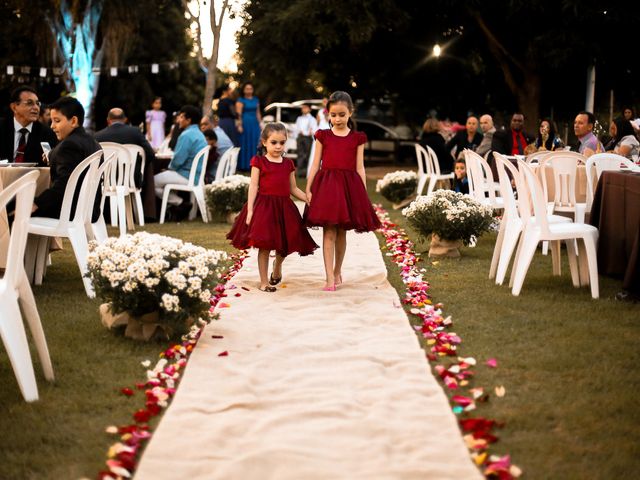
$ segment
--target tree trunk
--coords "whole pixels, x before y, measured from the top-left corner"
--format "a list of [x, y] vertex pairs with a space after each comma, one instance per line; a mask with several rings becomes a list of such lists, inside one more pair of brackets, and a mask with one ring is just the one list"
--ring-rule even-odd
[[207, 61], [207, 69], [206, 82], [203, 106], [203, 114], [206, 116], [211, 117], [212, 109], [212, 102], [216, 86], [217, 68], [217, 64], [219, 52], [220, 27], [214, 30], [213, 41], [213, 45], [211, 58]]
[[533, 134], [535, 129], [536, 123], [539, 119], [539, 111], [541, 84], [540, 78], [536, 73], [528, 72], [523, 83], [519, 87], [516, 91], [513, 92], [516, 97], [519, 109], [523, 113], [525, 118], [525, 122], [528, 126], [528, 131]]

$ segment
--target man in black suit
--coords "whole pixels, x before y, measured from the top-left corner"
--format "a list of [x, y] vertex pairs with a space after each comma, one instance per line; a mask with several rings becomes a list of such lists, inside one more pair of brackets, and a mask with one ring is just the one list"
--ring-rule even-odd
[[508, 156], [515, 155], [523, 155], [528, 144], [535, 142], [533, 137], [524, 131], [524, 114], [516, 112], [512, 116], [510, 124], [510, 128], [500, 131], [496, 131], [493, 136], [491, 150]]
[[107, 119], [108, 126], [104, 129], [99, 131], [94, 135], [97, 142], [112, 142], [122, 144], [132, 144], [137, 145], [143, 148], [145, 152], [145, 167], [144, 172], [140, 172], [141, 158], [137, 158], [135, 173], [135, 183], [137, 187], [142, 187], [142, 192], [144, 215], [146, 219], [156, 219], [156, 204], [154, 186], [154, 171], [155, 155], [153, 149], [141, 131], [137, 128], [126, 124], [127, 118], [122, 108], [113, 108], [108, 112]]
[[[66, 187], [73, 170], [87, 157], [101, 148], [93, 137], [86, 132], [82, 126], [84, 119], [84, 109], [77, 99], [70, 97], [62, 97], [51, 105], [52, 127], [60, 142], [49, 154], [50, 164], [51, 186], [34, 199], [34, 203], [32, 216], [59, 218]], [[78, 183], [71, 208], [72, 216], [75, 211], [78, 195], [84, 175]], [[99, 202], [95, 201], [92, 218], [94, 222], [99, 216]]]
[[11, 95], [10, 102], [11, 116], [0, 123], [0, 159], [6, 159], [12, 162], [31, 162], [36, 163], [40, 166], [46, 166], [46, 162], [43, 156], [41, 142], [47, 142], [53, 148], [58, 142], [56, 136], [52, 130], [38, 121], [41, 105], [36, 92], [30, 87], [23, 86], [13, 91]]

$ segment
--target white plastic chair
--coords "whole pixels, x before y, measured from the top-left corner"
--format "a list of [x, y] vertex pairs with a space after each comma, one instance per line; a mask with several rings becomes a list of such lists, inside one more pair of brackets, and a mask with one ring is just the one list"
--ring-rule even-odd
[[237, 166], [237, 161], [240, 149], [239, 147], [232, 147], [227, 150], [222, 156], [219, 161], [217, 167], [214, 181], [218, 181], [228, 176], [235, 174]]
[[[495, 278], [496, 284], [502, 285], [512, 256], [521, 234], [527, 223], [533, 221], [531, 213], [530, 195], [521, 174], [509, 160], [499, 153], [494, 153], [501, 191], [505, 206], [496, 243], [493, 254], [489, 278]], [[560, 249], [552, 249], [552, 255], [553, 275], [561, 275], [560, 262]], [[560, 216], [548, 215], [548, 223], [572, 223], [569, 218]], [[518, 202], [516, 202], [508, 172], [514, 181], [518, 195]]]
[[[603, 171], [640, 171], [640, 167], [630, 160], [620, 155], [612, 153], [599, 153], [589, 157], [586, 162], [587, 188], [587, 211], [591, 211], [591, 206], [597, 183]], [[595, 171], [595, 182], [593, 177], [594, 169]]]
[[566, 155], [573, 152], [554, 152], [545, 158], [540, 165], [543, 185], [543, 191], [548, 199], [548, 195], [546, 181], [546, 169], [551, 168], [553, 172], [554, 186], [554, 197], [553, 201], [548, 203], [548, 209], [549, 213], [558, 212], [566, 212], [574, 214], [574, 221], [577, 223], [584, 223], [586, 210], [586, 203], [577, 203], [576, 195], [577, 167], [580, 159], [574, 155]]
[[504, 200], [495, 193], [500, 191], [499, 183], [494, 181], [493, 174], [489, 165], [481, 156], [469, 149], [465, 149], [463, 153], [465, 160], [469, 185], [469, 193], [479, 202], [489, 206], [495, 209], [504, 209]]
[[437, 156], [433, 150], [428, 146], [424, 147], [416, 142], [415, 144], [416, 157], [418, 166], [418, 180], [417, 195], [422, 195], [425, 185], [428, 183], [426, 195], [427, 195], [433, 192], [438, 181], [443, 180], [454, 180], [454, 173], [442, 174], [440, 168]]
[[23, 261], [28, 233], [27, 228], [39, 173], [33, 170], [11, 184], [0, 193], [0, 210], [4, 210], [8, 202], [15, 197], [15, 218], [11, 230], [5, 274], [0, 280], [0, 334], [24, 399], [28, 402], [38, 400], [38, 391], [21, 310], [33, 336], [45, 377], [49, 381], [54, 381], [54, 374], [44, 333], [35, 301], [25, 270]]
[[137, 158], [140, 154], [141, 162], [139, 170], [142, 179], [144, 179], [144, 175], [146, 162], [146, 154], [144, 150], [141, 146], [133, 144], [124, 144], [123, 146], [129, 150], [132, 167], [130, 171], [131, 174], [129, 188], [129, 196], [133, 197], [135, 208], [135, 214], [139, 225], [144, 227], [144, 212], [141, 194], [141, 188], [136, 186], [135, 179]]
[[535, 214], [532, 221], [527, 222], [516, 255], [514, 269], [512, 293], [515, 296], [519, 295], [523, 285], [525, 277], [539, 242], [544, 240], [555, 242], [564, 240], [566, 245], [573, 285], [578, 288], [581, 283], [581, 275], [578, 269], [576, 246], [576, 240], [583, 240], [585, 249], [584, 254], [580, 254], [581, 268], [588, 268], [589, 276], [588, 282], [591, 286], [591, 294], [593, 298], [599, 298], [599, 290], [596, 248], [598, 233], [598, 229], [588, 224], [570, 223], [549, 223], [547, 217], [546, 200], [541, 183], [529, 166], [523, 161], [518, 161], [519, 169], [525, 180], [531, 196], [531, 200]]
[[[191, 166], [189, 178], [187, 184], [167, 184], [164, 186], [160, 216], [160, 224], [164, 223], [169, 194], [171, 190], [187, 191], [191, 193], [191, 197], [195, 207], [199, 209], [204, 222], [208, 224], [208, 216], [204, 193], [204, 181], [205, 177], [209, 151], [210, 147], [207, 145], [196, 154]], [[201, 165], [199, 179], [195, 179], [199, 164]]]
[[171, 136], [169, 135], [165, 137], [163, 141], [160, 145], [157, 151], [158, 154], [165, 154], [172, 153], [172, 151], [169, 147], [169, 144], [171, 140]]
[[[87, 208], [86, 215], [85, 227], [87, 234], [87, 239], [96, 241], [100, 244], [104, 242], [108, 237], [108, 233], [103, 213], [103, 207], [104, 203], [101, 198], [100, 205], [100, 214], [98, 218], [94, 223], [92, 220], [92, 210]], [[103, 161], [96, 170], [93, 181], [91, 193], [88, 193], [89, 198], [95, 198], [97, 190], [102, 188], [104, 177], [110, 175], [110, 170], [117, 161], [116, 155], [113, 151], [111, 154], [106, 154]]]
[[[85, 225], [88, 214], [87, 210], [92, 211], [95, 199], [95, 192], [93, 188], [92, 181], [103, 153], [101, 149], [86, 158], [74, 169], [67, 183], [61, 209], [60, 218], [32, 217], [28, 222], [28, 233], [48, 237], [66, 237], [70, 240], [81, 274], [87, 296], [93, 298], [95, 293], [90, 279], [86, 277], [87, 271], [87, 258], [88, 250], [87, 233]], [[72, 202], [76, 188], [81, 176], [83, 176], [74, 214], [71, 216]], [[34, 284], [40, 284], [42, 280], [42, 272], [37, 270]], [[46, 251], [47, 237], [40, 240], [41, 246], [38, 251]]]
[[113, 142], [99, 142], [106, 156], [107, 155], [116, 154], [116, 162], [107, 170], [104, 179], [101, 209], [103, 208], [105, 200], [109, 197], [110, 205], [111, 226], [119, 226], [120, 236], [125, 236], [127, 232], [127, 207], [128, 205], [127, 198], [131, 189], [131, 181], [133, 173], [131, 155], [128, 149], [121, 144]]

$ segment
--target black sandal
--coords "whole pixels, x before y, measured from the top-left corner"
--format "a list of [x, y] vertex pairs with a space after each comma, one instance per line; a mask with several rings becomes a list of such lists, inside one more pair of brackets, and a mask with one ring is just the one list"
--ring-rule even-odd
[[276, 285], [281, 282], [282, 278], [282, 276], [275, 278], [273, 275], [273, 273], [270, 274], [269, 284], [273, 286]]
[[266, 286], [263, 288], [258, 287], [258, 290], [265, 292], [273, 293], [274, 292], [277, 290], [275, 287], [271, 286]]

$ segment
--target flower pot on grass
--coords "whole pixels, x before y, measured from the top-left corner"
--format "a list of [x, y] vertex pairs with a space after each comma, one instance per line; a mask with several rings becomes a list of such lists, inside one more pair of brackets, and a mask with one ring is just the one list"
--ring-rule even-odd
[[459, 248], [463, 245], [468, 245], [483, 233], [489, 230], [493, 220], [492, 209], [478, 202], [469, 195], [463, 194], [449, 190], [437, 190], [426, 196], [420, 196], [402, 211], [410, 226], [418, 233], [420, 237], [425, 239], [431, 236], [431, 246], [429, 252], [429, 257], [456, 257], [460, 256]]
[[418, 182], [417, 175], [414, 171], [395, 171], [387, 174], [376, 183], [376, 191], [380, 193], [385, 198], [392, 202], [392, 209], [398, 209], [410, 203], [415, 196]]
[[[211, 218], [229, 223], [233, 222], [247, 200], [250, 181], [249, 177], [242, 175], [232, 175], [207, 185], [205, 189], [206, 202], [211, 214]], [[229, 215], [235, 215], [232, 219]]]

